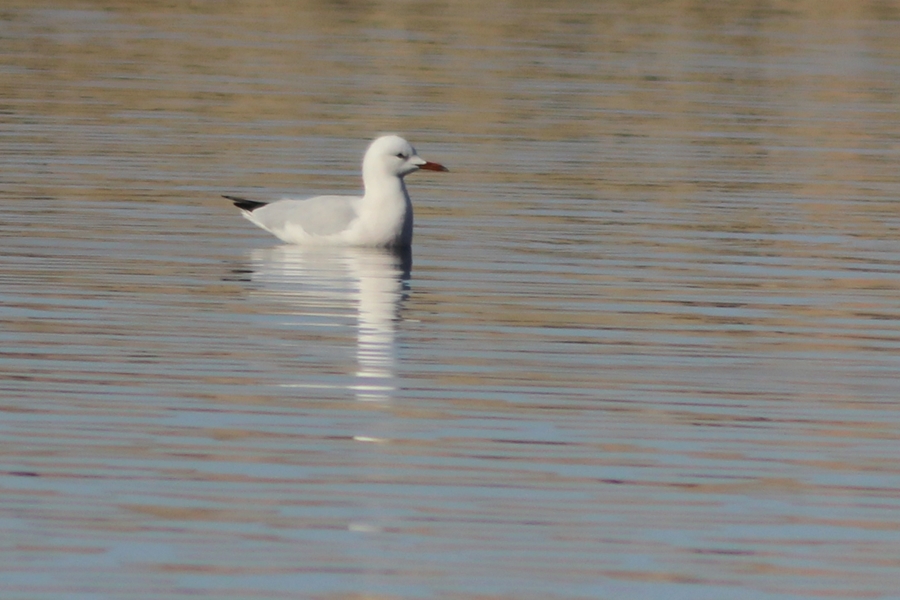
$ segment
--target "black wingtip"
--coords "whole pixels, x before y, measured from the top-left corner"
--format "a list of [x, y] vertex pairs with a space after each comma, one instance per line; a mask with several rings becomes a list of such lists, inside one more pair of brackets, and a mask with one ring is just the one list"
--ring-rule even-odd
[[234, 196], [224, 195], [222, 197], [232, 201], [236, 207], [246, 211], [251, 212], [267, 204], [268, 203], [256, 201]]

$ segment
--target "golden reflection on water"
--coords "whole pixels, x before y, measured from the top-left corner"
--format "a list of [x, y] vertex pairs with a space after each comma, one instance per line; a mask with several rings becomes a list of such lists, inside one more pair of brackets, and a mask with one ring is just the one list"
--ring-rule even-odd
[[[184, 3], [9, 1], [0, 10], [0, 124], [4, 132], [0, 285], [0, 453], [0, 579], [23, 598], [213, 595], [224, 597], [695, 598], [886, 597], [896, 592], [898, 309], [898, 17], [897, 2], [612, 2], [506, 3], [320, 2]], [[452, 169], [448, 179], [409, 178], [417, 222], [414, 270], [379, 252], [322, 255], [275, 247], [218, 196], [358, 191], [360, 157], [369, 137], [396, 130]]]

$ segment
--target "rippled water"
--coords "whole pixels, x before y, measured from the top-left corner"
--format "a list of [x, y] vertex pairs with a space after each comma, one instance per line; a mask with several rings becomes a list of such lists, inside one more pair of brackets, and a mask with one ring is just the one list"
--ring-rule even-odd
[[[895, 2], [757, 3], [452, 3], [181, 3], [12, 1], [0, 8], [0, 202], [0, 586], [3, 598], [631, 598], [674, 599], [893, 598], [900, 587], [900, 326], [900, 108], [900, 8]], [[284, 246], [242, 219], [219, 194], [352, 193], [359, 189], [359, 160], [370, 138], [383, 130], [405, 133], [426, 158], [448, 164], [451, 173], [410, 176], [417, 225], [412, 257], [371, 250], [308, 250]]]

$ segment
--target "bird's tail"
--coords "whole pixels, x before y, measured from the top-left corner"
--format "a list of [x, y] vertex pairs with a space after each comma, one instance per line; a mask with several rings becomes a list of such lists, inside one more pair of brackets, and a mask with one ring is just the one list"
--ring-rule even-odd
[[224, 195], [222, 197], [232, 201], [236, 207], [247, 212], [251, 212], [265, 205], [268, 203], [256, 201], [234, 196]]

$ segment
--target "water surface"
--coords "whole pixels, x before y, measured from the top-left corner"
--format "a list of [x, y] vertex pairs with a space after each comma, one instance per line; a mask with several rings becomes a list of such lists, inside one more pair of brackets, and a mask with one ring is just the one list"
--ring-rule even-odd
[[[899, 7], [892, 2], [818, 4], [565, 2], [546, 7], [525, 4], [283, 3], [13, 2], [0, 9], [0, 108], [0, 202], [0, 587], [7, 598], [609, 598], [686, 599], [891, 598], [900, 584], [900, 473], [896, 461], [900, 429], [900, 246]], [[221, 192], [267, 199], [283, 194], [356, 193], [360, 158], [370, 138], [387, 130], [407, 135], [424, 157], [449, 165], [450, 174], [415, 173], [408, 181], [417, 212], [412, 256], [373, 250], [312, 251], [284, 246], [240, 217]]]

